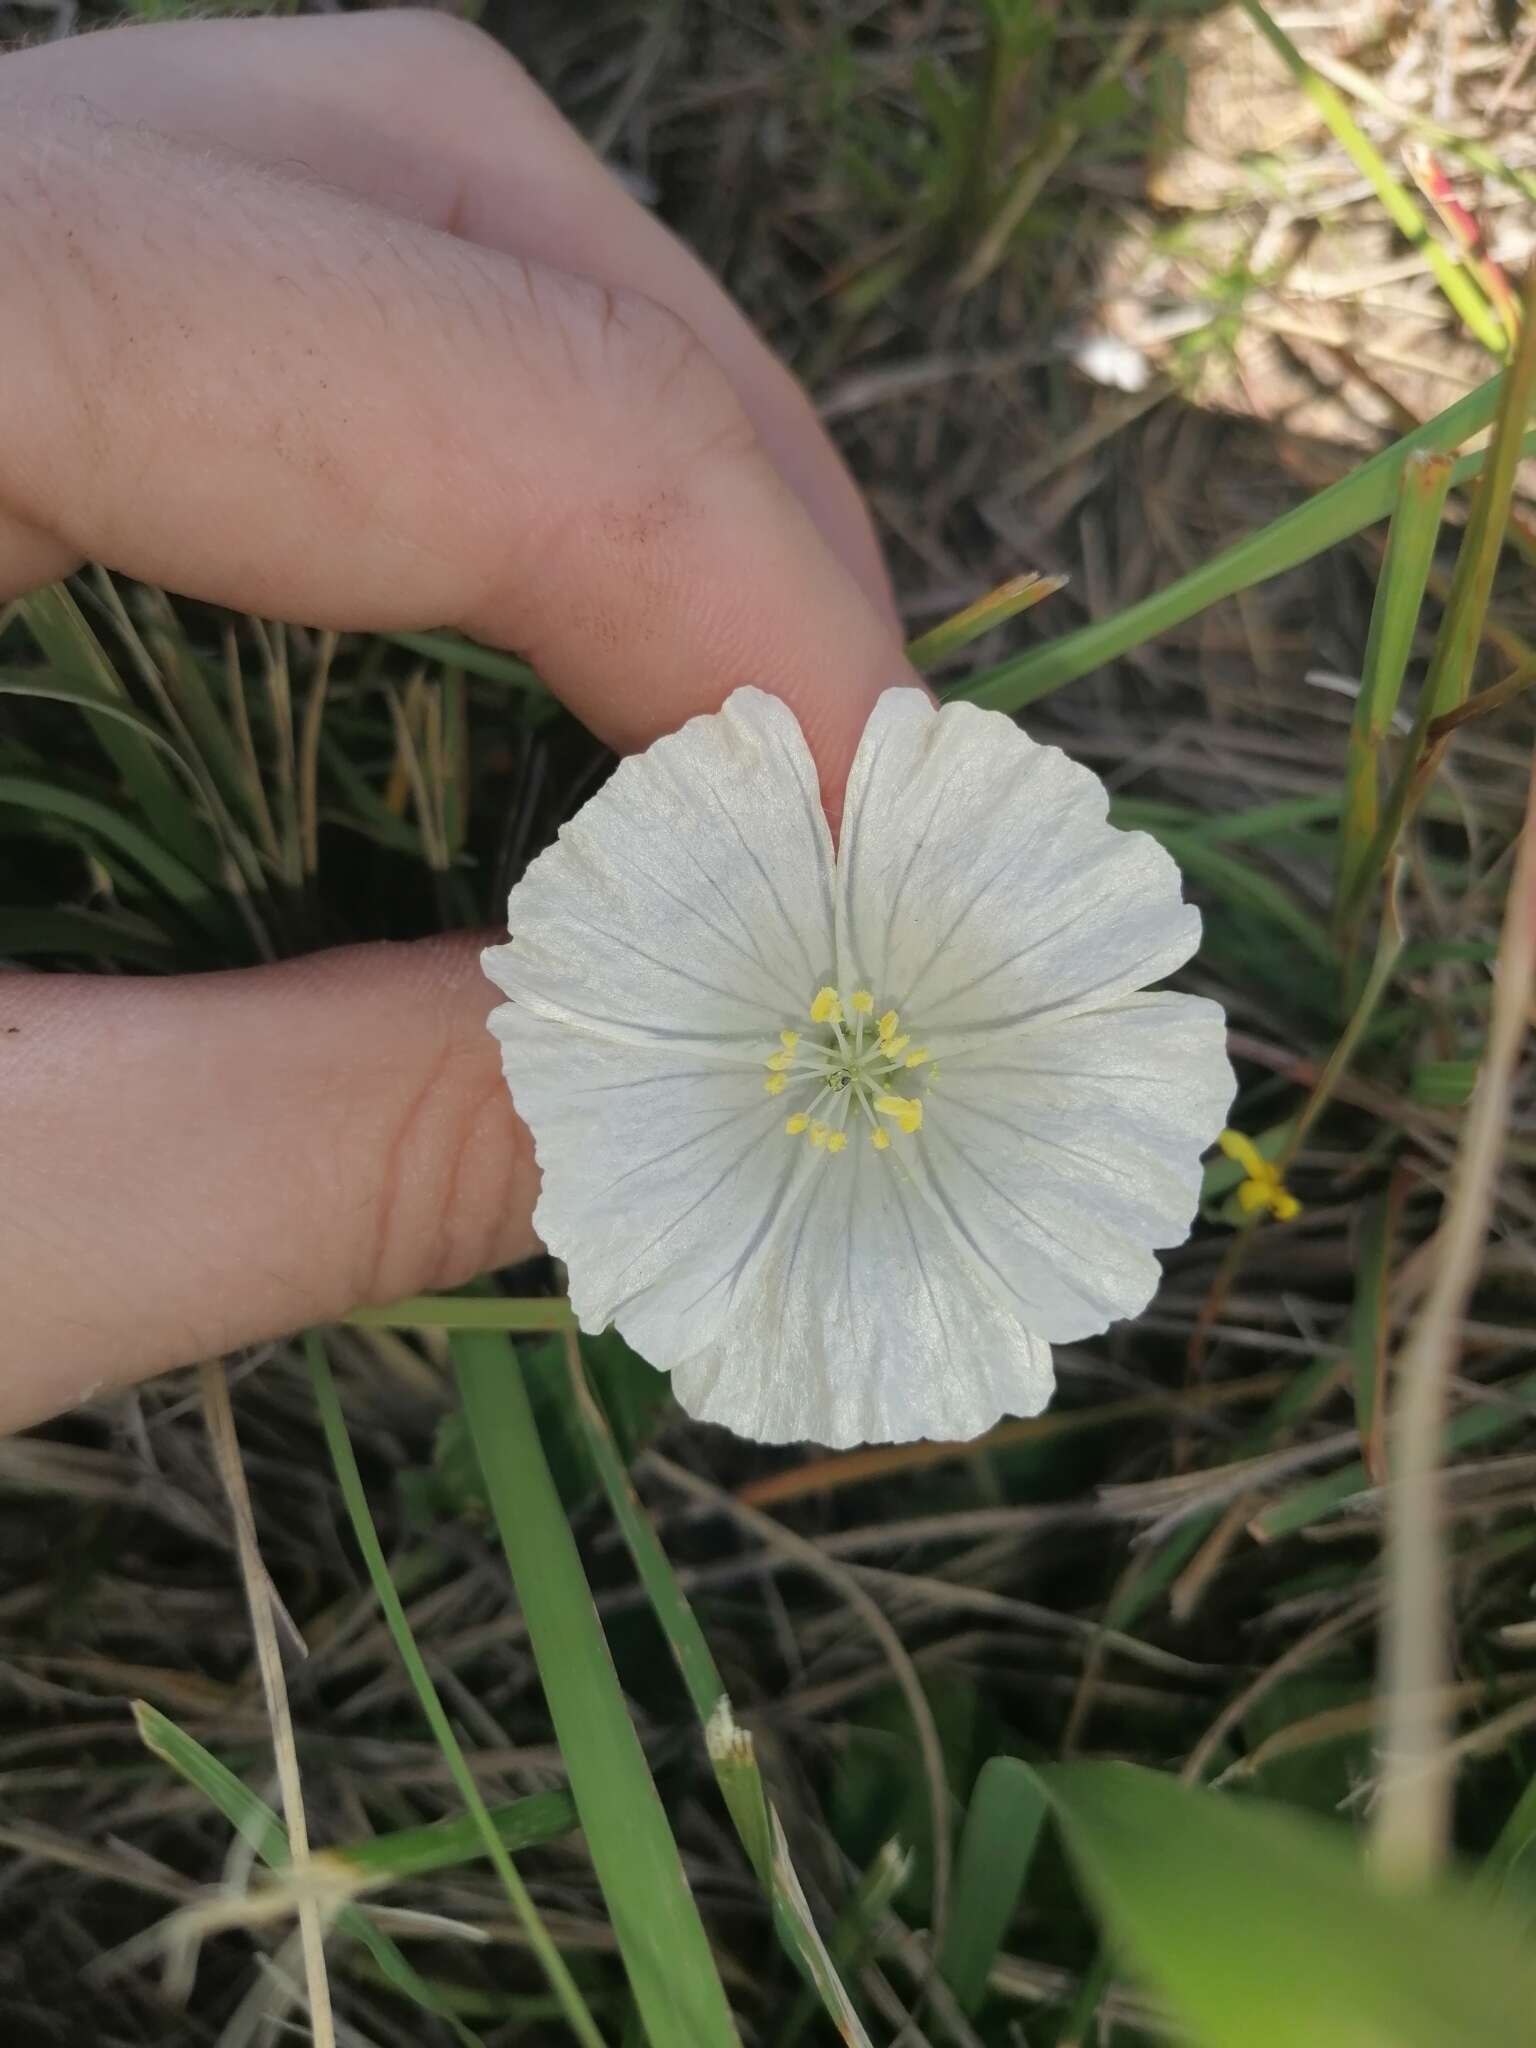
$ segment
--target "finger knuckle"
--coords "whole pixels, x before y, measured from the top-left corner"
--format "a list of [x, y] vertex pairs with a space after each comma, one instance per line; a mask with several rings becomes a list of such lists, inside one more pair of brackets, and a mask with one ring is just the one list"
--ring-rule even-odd
[[536, 1176], [530, 1135], [515, 1114], [495, 1062], [478, 1046], [449, 1045], [381, 1123], [377, 1164], [360, 1218], [356, 1254], [348, 1290], [353, 1302], [379, 1303], [419, 1291], [456, 1285], [489, 1268], [527, 1255], [533, 1248], [529, 1217]]
[[423, 7], [388, 8], [373, 16], [350, 16], [347, 21], [353, 33], [372, 36], [387, 49], [394, 60], [409, 70], [415, 85], [420, 86], [422, 65], [438, 72], [455, 72], [470, 66], [483, 69], [487, 64], [499, 64], [521, 69], [499, 43], [478, 25], [456, 14]]

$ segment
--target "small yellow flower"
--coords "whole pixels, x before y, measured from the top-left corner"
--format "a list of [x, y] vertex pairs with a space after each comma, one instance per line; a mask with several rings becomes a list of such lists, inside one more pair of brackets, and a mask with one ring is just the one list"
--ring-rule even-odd
[[1245, 1177], [1236, 1189], [1239, 1208], [1247, 1216], [1265, 1208], [1281, 1222], [1291, 1220], [1300, 1213], [1301, 1205], [1286, 1187], [1280, 1171], [1274, 1164], [1264, 1159], [1250, 1140], [1240, 1132], [1229, 1128], [1222, 1131], [1218, 1140], [1221, 1151], [1243, 1169]]

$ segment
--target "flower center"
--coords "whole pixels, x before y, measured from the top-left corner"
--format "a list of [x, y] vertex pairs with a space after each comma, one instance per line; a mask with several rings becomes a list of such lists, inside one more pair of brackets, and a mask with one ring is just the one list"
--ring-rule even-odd
[[766, 1059], [765, 1091], [776, 1096], [794, 1088], [805, 1099], [787, 1118], [783, 1129], [789, 1137], [807, 1136], [811, 1145], [833, 1157], [848, 1148], [850, 1124], [865, 1130], [874, 1149], [884, 1152], [892, 1146], [892, 1129], [909, 1137], [923, 1126], [923, 1102], [915, 1091], [921, 1084], [914, 1070], [928, 1066], [927, 1080], [934, 1072], [927, 1047], [913, 1045], [894, 1008], [875, 1016], [875, 998], [869, 989], [856, 989], [845, 1002], [835, 987], [821, 987], [808, 1008], [810, 1030], [782, 1030], [779, 1049]]

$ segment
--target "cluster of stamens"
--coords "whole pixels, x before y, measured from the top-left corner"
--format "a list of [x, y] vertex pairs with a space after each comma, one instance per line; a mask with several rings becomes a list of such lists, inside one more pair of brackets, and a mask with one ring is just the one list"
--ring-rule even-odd
[[854, 990], [846, 1006], [835, 987], [821, 987], [808, 1008], [815, 1034], [787, 1028], [780, 1033], [780, 1049], [767, 1058], [766, 1093], [777, 1096], [792, 1086], [812, 1086], [815, 1092], [807, 1105], [788, 1116], [783, 1129], [790, 1137], [806, 1136], [812, 1146], [834, 1157], [849, 1146], [849, 1121], [862, 1119], [873, 1148], [884, 1153], [892, 1145], [891, 1127], [908, 1136], [922, 1128], [923, 1104], [917, 1095], [897, 1093], [897, 1083], [931, 1061], [928, 1047], [912, 1045], [894, 1008], [875, 1018], [875, 998], [869, 989]]

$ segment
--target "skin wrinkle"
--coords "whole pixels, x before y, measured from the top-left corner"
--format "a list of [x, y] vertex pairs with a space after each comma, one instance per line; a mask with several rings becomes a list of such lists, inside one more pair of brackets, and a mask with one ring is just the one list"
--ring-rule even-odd
[[[0, 64], [0, 246], [13, 298], [7, 378], [0, 383], [0, 489], [17, 517], [0, 523], [0, 596], [63, 572], [73, 554], [214, 603], [360, 631], [456, 623], [499, 645], [535, 646], [550, 688], [613, 745], [636, 748], [709, 709], [748, 671], [791, 702], [833, 801], [877, 690], [907, 673], [868, 521], [805, 400], [702, 269], [605, 174], [519, 71], [474, 29], [381, 16], [138, 28], [30, 49]], [[69, 1384], [112, 1383], [213, 1347], [254, 1342], [346, 1306], [359, 1265], [371, 1260], [385, 1292], [407, 1292], [531, 1250], [532, 1145], [504, 1097], [483, 1023], [491, 1000], [464, 943], [425, 965], [420, 951], [360, 949], [309, 964], [90, 989], [81, 976], [17, 996], [53, 1041], [18, 1124], [8, 1101], [0, 1162], [0, 1213], [38, 1176], [99, 1255], [37, 1259], [30, 1238], [0, 1236], [0, 1264], [22, 1263], [21, 1318], [0, 1335], [28, 1352], [0, 1381], [0, 1427], [44, 1415]], [[510, 377], [508, 331], [531, 262], [540, 310], [574, 323], [561, 337], [522, 327]], [[82, 432], [81, 391], [112, 390], [112, 415]], [[386, 1213], [371, 1216], [369, 1178], [391, 1152]], [[61, 220], [80, 234], [88, 277], [60, 251]], [[600, 590], [602, 645], [572, 615]], [[446, 1035], [466, 1050], [422, 1096]], [[59, 318], [69, 362], [54, 348], [44, 310]], [[540, 408], [533, 368], [563, 403]], [[572, 351], [589, 388], [568, 390]], [[84, 1348], [70, 1319], [101, 1333]]]
[[442, 1046], [393, 1124], [372, 1181], [373, 1198], [365, 1210], [371, 1220], [364, 1239], [369, 1253], [348, 1291], [358, 1301], [375, 1299], [390, 1248], [395, 1216], [405, 1186], [405, 1155], [428, 1104], [433, 1100], [439, 1081], [454, 1057], [454, 1048], [450, 1042]]

